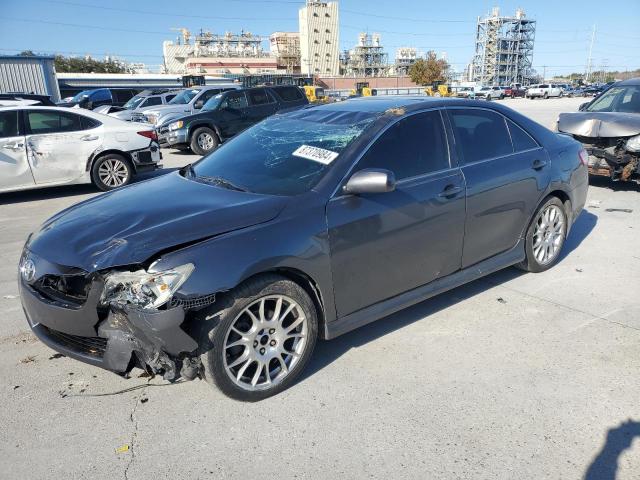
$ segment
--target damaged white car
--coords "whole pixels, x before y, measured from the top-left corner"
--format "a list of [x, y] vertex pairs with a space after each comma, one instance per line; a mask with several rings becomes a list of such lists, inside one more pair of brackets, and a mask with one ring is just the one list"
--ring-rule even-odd
[[155, 130], [149, 126], [134, 124], [85, 110], [51, 107], [37, 107], [23, 106], [0, 108], [0, 192], [13, 191], [67, 184], [92, 183], [102, 191], [110, 190], [129, 184], [135, 174], [159, 168], [160, 153]]
[[588, 154], [588, 165], [590, 174], [609, 177], [615, 181], [634, 181], [640, 184], [640, 78], [635, 78], [615, 84], [594, 100], [580, 106], [580, 112], [560, 114], [558, 121], [558, 131], [569, 134], [582, 143]]

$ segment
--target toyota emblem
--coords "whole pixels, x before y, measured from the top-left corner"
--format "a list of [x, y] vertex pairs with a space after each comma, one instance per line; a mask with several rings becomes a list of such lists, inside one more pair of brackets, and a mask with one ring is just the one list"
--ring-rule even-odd
[[20, 266], [20, 272], [22, 277], [26, 282], [30, 282], [34, 280], [36, 272], [36, 268], [34, 263], [32, 259], [27, 256], [23, 260]]

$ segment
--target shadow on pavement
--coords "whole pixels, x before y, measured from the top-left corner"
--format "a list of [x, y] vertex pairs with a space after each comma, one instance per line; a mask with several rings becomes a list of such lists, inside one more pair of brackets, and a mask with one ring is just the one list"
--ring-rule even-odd
[[[430, 315], [455, 305], [489, 289], [514, 279], [526, 273], [516, 268], [507, 268], [444, 293], [401, 311], [355, 330], [329, 341], [319, 341], [307, 368], [302, 375], [301, 381], [311, 376], [337, 359], [351, 349], [359, 347], [413, 323], [420, 320], [425, 320]], [[563, 249], [563, 258], [579, 246], [584, 239], [590, 234], [597, 222], [597, 217], [584, 209], [574, 224]]]
[[629, 419], [627, 422], [622, 423], [617, 427], [609, 429], [605, 443], [600, 451], [595, 457], [585, 473], [584, 480], [615, 480], [618, 467], [618, 460], [621, 455], [626, 449], [630, 448], [635, 438], [640, 436], [640, 422]]
[[640, 186], [636, 183], [632, 181], [619, 181], [613, 182], [610, 178], [602, 176], [589, 176], [589, 185], [603, 188], [607, 188], [614, 191], [640, 191]]

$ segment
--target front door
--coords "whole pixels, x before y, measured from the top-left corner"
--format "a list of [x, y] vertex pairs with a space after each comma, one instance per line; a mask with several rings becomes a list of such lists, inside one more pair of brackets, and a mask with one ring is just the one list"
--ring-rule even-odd
[[86, 172], [87, 162], [92, 152], [102, 144], [102, 128], [96, 122], [71, 112], [64, 112], [57, 110], [25, 110], [25, 123], [27, 127], [26, 145], [31, 167], [36, 184], [58, 183], [76, 180], [83, 176]]
[[550, 166], [546, 151], [522, 128], [495, 111], [479, 108], [448, 109], [455, 136], [462, 170], [466, 179], [467, 197], [466, 227], [462, 266], [466, 267], [508, 250], [517, 244], [550, 180]]
[[464, 178], [457, 166], [451, 165], [445, 132], [440, 111], [435, 110], [414, 114], [397, 121], [384, 132], [367, 151], [352, 171], [368, 168], [383, 168], [394, 172], [397, 180], [396, 188], [393, 192], [355, 195], [346, 195], [339, 192], [328, 204], [327, 209], [334, 291], [338, 316], [343, 316], [425, 284], [460, 269], [463, 241], [465, 213]]
[[24, 132], [20, 132], [18, 119], [20, 114], [18, 110], [0, 112], [0, 191], [26, 187], [35, 184], [28, 161], [26, 152]]

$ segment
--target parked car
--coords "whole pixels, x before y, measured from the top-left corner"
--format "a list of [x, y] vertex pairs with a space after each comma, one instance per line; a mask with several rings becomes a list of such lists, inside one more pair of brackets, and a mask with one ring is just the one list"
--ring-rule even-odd
[[599, 85], [589, 85], [591, 86], [586, 86], [582, 88], [581, 92], [581, 96], [586, 97], [595, 97], [601, 94], [604, 90], [603, 86]]
[[522, 97], [524, 97], [526, 93], [526, 89], [522, 87], [523, 86], [519, 83], [515, 83], [505, 88], [505, 96], [513, 98]]
[[82, 91], [74, 96], [70, 101], [56, 103], [60, 107], [73, 107], [77, 106], [86, 109], [91, 110], [104, 105], [109, 105], [122, 106], [134, 96], [138, 93], [139, 90], [128, 88], [100, 88]]
[[170, 120], [197, 113], [209, 99], [224, 91], [241, 88], [238, 84], [230, 83], [228, 84], [220, 84], [213, 86], [201, 86], [189, 88], [183, 90], [165, 105], [144, 108], [132, 116], [132, 120], [150, 123], [156, 125], [160, 125]]
[[110, 190], [128, 184], [136, 173], [157, 168], [161, 158], [155, 130], [139, 125], [135, 125], [107, 116], [84, 110], [53, 107], [28, 107], [16, 108], [0, 108], [0, 192], [38, 188], [48, 186], [84, 183], [92, 183], [101, 190]]
[[492, 100], [493, 99], [505, 99], [505, 92], [502, 87], [496, 86], [485, 86], [475, 91], [475, 98], [478, 99]]
[[589, 172], [593, 175], [607, 176], [615, 181], [633, 181], [640, 184], [640, 78], [635, 78], [612, 85], [601, 95], [590, 102], [582, 104], [579, 112], [560, 114], [558, 121], [558, 131], [569, 134], [582, 143], [588, 154]]
[[[105, 105], [94, 109], [97, 113], [107, 114], [125, 121], [131, 121], [136, 113], [140, 112], [144, 109], [150, 107], [155, 107], [166, 104], [176, 96], [180, 90], [176, 89], [154, 89], [150, 90], [145, 90], [134, 96], [121, 107], [112, 105]], [[139, 116], [135, 117], [139, 120]]]
[[453, 96], [460, 98], [465, 98], [474, 99], [475, 97], [475, 92], [473, 88], [471, 87], [459, 87], [455, 92]]
[[76, 205], [47, 220], [27, 241], [20, 262], [20, 297], [31, 329], [43, 342], [67, 356], [125, 375], [137, 364], [170, 379], [204, 377], [232, 398], [254, 401], [270, 396], [292, 385], [310, 359], [317, 338], [330, 339], [457, 286], [514, 264], [531, 273], [547, 270], [560, 260], [565, 238], [584, 205], [587, 192], [587, 173], [581, 145], [566, 135], [558, 135], [503, 105], [461, 99], [383, 96], [356, 99], [277, 114], [258, 123], [191, 166]]
[[308, 98], [300, 88], [295, 86], [269, 86], [227, 91], [219, 94], [208, 100], [199, 112], [195, 114], [171, 119], [158, 127], [160, 146], [169, 146], [184, 149], [189, 148], [198, 155], [204, 155], [212, 151], [220, 144], [252, 125], [279, 111], [309, 104]]
[[552, 97], [562, 97], [562, 89], [555, 84], [539, 84], [537, 85], [533, 85], [528, 88], [526, 93], [526, 97], [530, 99], [538, 98], [542, 98], [546, 99]]

